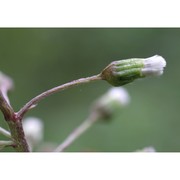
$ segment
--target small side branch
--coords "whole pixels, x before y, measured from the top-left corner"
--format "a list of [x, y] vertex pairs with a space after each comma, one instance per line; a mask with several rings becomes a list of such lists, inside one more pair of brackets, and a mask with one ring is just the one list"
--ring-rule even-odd
[[100, 74], [96, 75], [91, 77], [83, 78], [76, 80], [73, 81], [56, 87], [46, 91], [42, 93], [35, 97], [31, 100], [23, 107], [21, 108], [19, 112], [17, 112], [17, 116], [21, 117], [22, 118], [26, 112], [32, 108], [33, 107], [37, 105], [40, 101], [46, 97], [47, 97], [58, 92], [72, 87], [78, 85], [85, 83], [88, 83], [93, 81], [100, 80], [102, 79]]
[[80, 136], [94, 124], [99, 118], [99, 116], [98, 115], [93, 113], [92, 116], [91, 114], [89, 118], [88, 118], [78, 127], [65, 139], [63, 143], [58, 146], [54, 151], [55, 152], [61, 152], [63, 151], [69, 146]]
[[12, 141], [0, 141], [0, 150], [1, 150], [5, 147], [10, 146], [14, 146], [14, 142]]
[[11, 136], [10, 132], [6, 130], [1, 127], [0, 128], [0, 134], [1, 134], [9, 138], [11, 138]]
[[0, 144], [2, 148], [9, 145], [13, 145], [13, 146], [17, 151], [24, 152], [29, 152], [29, 147], [25, 138], [24, 132], [22, 124], [21, 119], [20, 117], [17, 117], [17, 115], [14, 111], [10, 104], [9, 98], [8, 97], [8, 93], [13, 87], [13, 82], [11, 78], [1, 72], [0, 73], [0, 110], [1, 110], [8, 125], [11, 133], [1, 128], [0, 129], [0, 133], [1, 133], [6, 136], [11, 138], [13, 140], [11, 141], [1, 141]]

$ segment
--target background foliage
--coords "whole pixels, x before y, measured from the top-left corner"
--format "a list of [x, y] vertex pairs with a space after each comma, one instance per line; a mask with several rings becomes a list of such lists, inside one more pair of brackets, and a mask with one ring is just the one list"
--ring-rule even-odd
[[[178, 110], [180, 106], [179, 95], [179, 91], [180, 83], [179, 78], [180, 54], [179, 50], [180, 44], [180, 29], [142, 29], [124, 28], [110, 29], [106, 28], [76, 29], [57, 28], [55, 29], [0, 29], [0, 70], [13, 78], [15, 83], [15, 89], [10, 95], [11, 103], [16, 111], [29, 100], [36, 95], [43, 91], [53, 87], [78, 78], [90, 76], [98, 73], [107, 65], [112, 61], [120, 59], [135, 57], [148, 57], [156, 54], [161, 55], [167, 60], [167, 66], [163, 76], [156, 78], [151, 78], [140, 80], [125, 86], [131, 95], [131, 104], [126, 108], [114, 115], [112, 121], [108, 123], [99, 123], [94, 126], [68, 148], [67, 151], [96, 151], [111, 152], [134, 151], [142, 148], [146, 146], [154, 146], [157, 151], [180, 151], [180, 123]], [[54, 95], [44, 100], [33, 110], [26, 115], [40, 117], [44, 122], [45, 130], [45, 141], [58, 144], [76, 127], [87, 117], [92, 102], [108, 89], [110, 85], [103, 81], [79, 86]], [[1, 113], [0, 118], [0, 126], [7, 128]], [[4, 137], [0, 136], [1, 140]], [[11, 149], [6, 150], [11, 152]]]

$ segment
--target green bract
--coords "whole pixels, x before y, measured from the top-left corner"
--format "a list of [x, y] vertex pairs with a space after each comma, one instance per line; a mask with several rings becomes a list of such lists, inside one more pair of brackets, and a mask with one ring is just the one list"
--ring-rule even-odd
[[131, 82], [138, 78], [143, 77], [144, 77], [141, 72], [141, 68], [142, 69], [144, 65], [143, 64], [143, 59], [126, 59], [128, 60], [123, 60], [115, 61], [108, 65], [102, 72], [102, 78], [104, 79], [114, 86], [120, 86]]

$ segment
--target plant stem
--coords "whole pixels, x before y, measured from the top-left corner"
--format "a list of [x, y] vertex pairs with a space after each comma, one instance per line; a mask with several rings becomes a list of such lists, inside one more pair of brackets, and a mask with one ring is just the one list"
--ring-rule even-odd
[[87, 130], [99, 119], [99, 115], [95, 113], [93, 113], [81, 124], [80, 125], [80, 126], [75, 129], [64, 141], [64, 142], [59, 145], [54, 151], [57, 152], [61, 152], [63, 151], [70, 145], [81, 135]]
[[6, 146], [13, 145], [13, 141], [0, 141], [0, 145], [5, 145]]
[[6, 130], [1, 127], [0, 128], [0, 133], [5, 136], [9, 138], [11, 138], [11, 136], [10, 132]]
[[22, 118], [26, 112], [34, 106], [39, 102], [46, 97], [47, 97], [53, 94], [58, 92], [72, 87], [78, 85], [85, 83], [88, 83], [93, 81], [100, 80], [102, 79], [100, 74], [96, 75], [91, 77], [83, 78], [76, 80], [70, 82], [53, 88], [42, 93], [35, 97], [31, 100], [23, 107], [20, 110], [17, 114], [17, 116]]
[[[11, 137], [14, 143], [13, 147], [18, 151], [21, 152], [29, 152], [29, 147], [25, 138], [25, 136], [21, 120], [22, 120], [22, 118], [17, 116], [17, 114], [16, 114], [11, 106], [4, 97], [2, 92], [0, 89], [0, 108], [9, 127], [11, 133]], [[6, 135], [8, 135], [7, 132]]]
[[[11, 137], [14, 143], [13, 146], [18, 152], [28, 152], [30, 151], [25, 136], [22, 123], [22, 119], [25, 114], [28, 110], [32, 108], [39, 102], [46, 97], [50, 96], [50, 95], [58, 92], [72, 87], [80, 84], [87, 83], [98, 80], [101, 80], [101, 74], [96, 75], [91, 77], [83, 78], [55, 87], [42, 93], [35, 97], [31, 100], [23, 107], [18, 111], [20, 112], [15, 113], [9, 102], [9, 100], [7, 96], [7, 92], [9, 89], [9, 87], [3, 89], [2, 87], [6, 87], [4, 83], [0, 90], [0, 108], [4, 115], [5, 119], [8, 124], [11, 133]], [[84, 124], [84, 129], [86, 125], [86, 129], [92, 123], [88, 122]], [[1, 129], [0, 131], [8, 136], [9, 136], [9, 134]]]
[[14, 120], [16, 121], [10, 120], [12, 121], [7, 121], [9, 127], [11, 132], [11, 134], [15, 144], [14, 148], [19, 152], [27, 152], [31, 151], [29, 149], [29, 147], [25, 138], [24, 129], [23, 131], [22, 121], [19, 119]]
[[3, 93], [0, 89], [0, 108], [3, 114], [5, 119], [7, 120], [12, 118], [14, 113], [14, 111], [10, 104], [7, 102], [3, 95]]

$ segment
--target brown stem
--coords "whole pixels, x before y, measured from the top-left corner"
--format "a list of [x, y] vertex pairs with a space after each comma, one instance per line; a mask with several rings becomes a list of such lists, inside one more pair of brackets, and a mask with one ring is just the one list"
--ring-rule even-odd
[[12, 139], [13, 139], [15, 145], [13, 146], [17, 151], [24, 152], [29, 152], [29, 148], [27, 142], [25, 138], [25, 136], [21, 120], [16, 114], [13, 109], [4, 97], [1, 91], [0, 92], [0, 108], [9, 127], [11, 134]]
[[14, 111], [12, 107], [10, 105], [6, 100], [3, 95], [2, 91], [0, 89], [0, 110], [1, 110], [3, 114], [5, 119], [7, 120], [12, 118], [14, 113]]
[[73, 81], [56, 87], [46, 91], [42, 93], [35, 97], [31, 100], [23, 107], [21, 108], [19, 112], [17, 112], [17, 116], [21, 118], [23, 117], [25, 113], [39, 102], [46, 97], [47, 97], [53, 94], [58, 92], [72, 87], [80, 84], [92, 82], [91, 81], [101, 80], [102, 79], [100, 74], [96, 75], [91, 77], [83, 78], [76, 80]]
[[16, 121], [10, 120], [12, 121], [7, 121], [9, 127], [11, 132], [12, 139], [14, 140], [15, 144], [14, 148], [19, 152], [27, 152], [31, 151], [29, 149], [29, 147], [25, 138], [24, 129], [23, 131], [22, 121], [18, 119], [14, 120]]
[[[8, 100], [1, 90], [3, 89], [1, 87], [0, 94], [0, 108], [3, 113], [6, 120], [8, 124], [11, 134], [13, 140], [15, 145], [13, 146], [17, 151], [22, 152], [30, 152], [29, 147], [25, 138], [25, 136], [22, 124], [22, 119], [25, 113], [39, 102], [46, 97], [50, 96], [50, 95], [55, 93], [72, 87], [83, 83], [87, 83], [93, 81], [100, 80], [102, 79], [100, 74], [90, 77], [84, 78], [82, 78], [59, 86], [46, 91], [35, 97], [26, 104], [19, 112], [15, 113]], [[4, 91], [5, 95], [7, 95], [7, 93], [8, 92]]]

